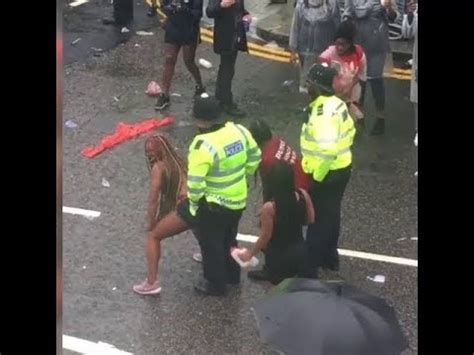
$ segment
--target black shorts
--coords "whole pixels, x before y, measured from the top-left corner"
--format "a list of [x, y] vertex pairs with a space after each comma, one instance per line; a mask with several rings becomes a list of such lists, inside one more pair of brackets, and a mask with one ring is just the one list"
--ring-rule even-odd
[[190, 229], [193, 229], [197, 227], [197, 216], [198, 215], [194, 216], [190, 213], [190, 206], [189, 199], [187, 198], [178, 203], [176, 210], [177, 213], [179, 217], [183, 219], [190, 227]]
[[200, 33], [200, 29], [192, 30], [194, 29], [184, 31], [175, 27], [169, 26], [165, 28], [165, 43], [170, 44], [182, 46], [185, 45], [197, 45], [201, 42]]

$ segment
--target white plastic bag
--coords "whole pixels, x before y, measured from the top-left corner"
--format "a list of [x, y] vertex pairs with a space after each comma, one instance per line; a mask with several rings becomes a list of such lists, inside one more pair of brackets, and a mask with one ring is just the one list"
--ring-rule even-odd
[[231, 251], [231, 255], [236, 262], [243, 268], [251, 267], [255, 267], [259, 264], [259, 260], [254, 256], [248, 261], [246, 262], [242, 261], [239, 257], [239, 254], [246, 250], [246, 248], [232, 248]]

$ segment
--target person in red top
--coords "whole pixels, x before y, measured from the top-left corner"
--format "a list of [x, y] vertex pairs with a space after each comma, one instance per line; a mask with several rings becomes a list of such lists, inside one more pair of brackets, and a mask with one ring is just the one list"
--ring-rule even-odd
[[361, 126], [363, 126], [363, 115], [361, 111], [361, 99], [362, 87], [367, 80], [367, 60], [363, 48], [359, 45], [354, 44], [354, 39], [356, 32], [355, 26], [352, 22], [346, 21], [342, 23], [337, 31], [334, 44], [330, 46], [320, 55], [319, 60], [321, 64], [325, 63], [329, 66], [334, 68], [338, 73], [333, 82], [333, 87], [336, 95], [347, 104], [352, 118]]
[[311, 180], [309, 176], [305, 174], [302, 168], [300, 159], [294, 149], [286, 142], [281, 138], [276, 136], [274, 137], [268, 125], [263, 120], [256, 120], [250, 124], [249, 130], [262, 152], [260, 165], [258, 170], [262, 181], [264, 203], [269, 200], [268, 191], [268, 184], [266, 181], [270, 167], [271, 167], [277, 162], [282, 160], [288, 162], [292, 167], [294, 174], [295, 190], [302, 189], [309, 191]]
[[[250, 125], [249, 130], [261, 151], [261, 162], [258, 169], [262, 182], [263, 201], [264, 205], [274, 199], [274, 193], [271, 192], [274, 190], [275, 176], [271, 177], [271, 173], [279, 162], [285, 162], [289, 164], [293, 173], [294, 189], [296, 191], [302, 190], [309, 191], [311, 179], [302, 169], [301, 161], [296, 152], [290, 145], [281, 138], [273, 135], [268, 125], [263, 120], [255, 120]], [[265, 263], [263, 269], [248, 271], [248, 278], [259, 281], [273, 281], [275, 275], [272, 276], [272, 272]], [[285, 237], [295, 237], [297, 236], [289, 235]], [[288, 261], [284, 263], [288, 267]]]

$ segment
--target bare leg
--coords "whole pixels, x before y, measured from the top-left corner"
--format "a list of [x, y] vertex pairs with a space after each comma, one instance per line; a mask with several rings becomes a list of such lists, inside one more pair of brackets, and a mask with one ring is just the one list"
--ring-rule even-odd
[[154, 229], [147, 234], [146, 251], [148, 270], [148, 275], [147, 280], [150, 285], [157, 281], [158, 266], [161, 255], [161, 240], [168, 238], [183, 232], [189, 229], [188, 224], [178, 215], [176, 211], [173, 211], [158, 222]]

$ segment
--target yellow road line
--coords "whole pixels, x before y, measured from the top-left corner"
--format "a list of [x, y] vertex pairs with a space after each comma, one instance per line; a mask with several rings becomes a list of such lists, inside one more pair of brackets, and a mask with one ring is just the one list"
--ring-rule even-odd
[[398, 74], [403, 74], [410, 75], [412, 74], [412, 70], [410, 69], [393, 68], [393, 72], [397, 73]]
[[[284, 58], [290, 58], [290, 53], [289, 51], [281, 50], [265, 47], [265, 46], [250, 42], [248, 42], [248, 45], [249, 49], [252, 49], [256, 51], [259, 51], [273, 55], [280, 56]], [[213, 31], [210, 30], [205, 28], [201, 27], [201, 32], [202, 36], [203, 34], [209, 36], [212, 40], [213, 36]]]
[[395, 74], [393, 73], [384, 73], [384, 77], [389, 78], [397, 79], [402, 80], [411, 80], [411, 76]]
[[[253, 50], [249, 48], [249, 49], [248, 53], [253, 56], [256, 56], [262, 58], [285, 63], [289, 63], [290, 62], [289, 58], [286, 58], [270, 54], [257, 51]], [[201, 38], [203, 42], [209, 43], [211, 44], [213, 43], [213, 39], [205, 34], [201, 34]]]

